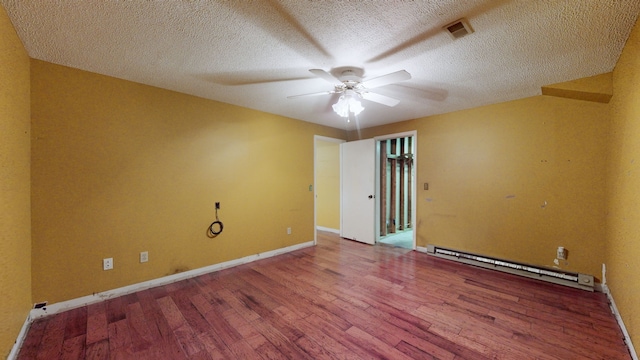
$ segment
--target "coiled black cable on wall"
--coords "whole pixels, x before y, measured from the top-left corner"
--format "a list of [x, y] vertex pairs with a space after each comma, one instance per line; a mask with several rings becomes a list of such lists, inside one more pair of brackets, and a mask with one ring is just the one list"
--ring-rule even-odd
[[215, 206], [215, 213], [216, 221], [212, 222], [208, 229], [208, 236], [212, 238], [213, 238], [217, 236], [221, 233], [222, 233], [224, 227], [222, 222], [219, 220], [218, 215], [218, 210], [220, 207], [220, 203], [216, 201]]

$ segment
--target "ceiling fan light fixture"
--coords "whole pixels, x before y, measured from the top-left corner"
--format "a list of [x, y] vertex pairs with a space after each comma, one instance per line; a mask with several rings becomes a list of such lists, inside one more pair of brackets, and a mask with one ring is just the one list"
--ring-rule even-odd
[[332, 105], [333, 110], [340, 116], [347, 118], [349, 117], [349, 112], [353, 113], [354, 115], [358, 115], [364, 108], [358, 100], [349, 95], [342, 95], [336, 104]]

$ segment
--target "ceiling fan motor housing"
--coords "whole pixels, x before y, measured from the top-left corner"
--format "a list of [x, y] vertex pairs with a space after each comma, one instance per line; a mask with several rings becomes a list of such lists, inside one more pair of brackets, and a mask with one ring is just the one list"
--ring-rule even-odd
[[348, 84], [349, 83], [353, 83], [355, 84], [361, 82], [361, 78], [358, 76], [354, 70], [345, 70], [341, 73], [340, 80]]
[[400, 101], [388, 96], [371, 91], [372, 89], [402, 81], [408, 80], [412, 77], [407, 71], [402, 70], [376, 77], [365, 82], [362, 81], [362, 70], [357, 68], [348, 68], [344, 69], [334, 69], [335, 73], [340, 72], [340, 77], [321, 69], [310, 69], [309, 71], [315, 75], [334, 85], [333, 91], [326, 91], [308, 94], [296, 95], [287, 98], [295, 98], [303, 96], [310, 96], [330, 94], [341, 94], [340, 99], [353, 98], [359, 98], [391, 107], [396, 106]]

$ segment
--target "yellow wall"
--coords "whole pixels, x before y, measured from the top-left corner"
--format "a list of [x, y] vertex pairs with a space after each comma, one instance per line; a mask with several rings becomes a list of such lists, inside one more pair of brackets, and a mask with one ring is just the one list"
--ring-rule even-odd
[[[37, 301], [57, 302], [313, 240], [313, 192], [308, 189], [313, 182], [314, 134], [337, 138], [345, 136], [344, 131], [329, 128], [39, 61], [32, 59], [32, 133], [33, 297]], [[213, 239], [206, 237], [206, 230], [214, 218], [214, 202], [221, 202], [219, 215], [224, 224], [224, 233]], [[102, 271], [102, 258], [114, 257], [115, 270]], [[140, 251], [149, 251], [149, 263], [140, 264], [138, 260]], [[287, 236], [286, 227], [292, 227], [292, 234]]]
[[[33, 301], [56, 302], [311, 240], [313, 236], [313, 193], [307, 188], [313, 181], [313, 134], [342, 138], [342, 131], [42, 62], [29, 59], [5, 13], [0, 6], [0, 245], [0, 320], [0, 354], [8, 354]], [[569, 249], [569, 259], [559, 267], [600, 276], [600, 263], [607, 262], [607, 281], [636, 347], [640, 342], [640, 241], [636, 224], [640, 223], [640, 178], [635, 157], [640, 151], [640, 31], [637, 25], [613, 74], [614, 94], [611, 105], [541, 96], [364, 130], [361, 138], [412, 130], [418, 130], [417, 246], [435, 244], [552, 267], [556, 247], [562, 245]], [[213, 202], [221, 202], [220, 218], [225, 224], [224, 232], [215, 239], [206, 238], [206, 228], [214, 217]], [[115, 258], [115, 270], [101, 271], [103, 257]], [[138, 264], [138, 252], [149, 251], [150, 263]], [[421, 190], [423, 182], [430, 182], [430, 191]], [[318, 226], [327, 226], [318, 211]]]
[[29, 88], [29, 58], [21, 42], [18, 38], [4, 9], [0, 5], [0, 295], [0, 358], [7, 357], [31, 306], [31, 283], [30, 178], [30, 111]]
[[[553, 266], [557, 247], [564, 246], [569, 252], [567, 261], [559, 264], [560, 268], [599, 276], [604, 259], [605, 167], [608, 126], [608, 105], [604, 104], [545, 96], [530, 98], [420, 119], [361, 131], [361, 138], [412, 130], [418, 130], [417, 196], [417, 246], [432, 244], [544, 266]], [[425, 182], [429, 182], [429, 190], [422, 190]], [[349, 140], [355, 140], [357, 133], [352, 132]]]
[[548, 95], [573, 99], [582, 100], [593, 101], [605, 103], [609, 102], [613, 93], [613, 76], [612, 72], [606, 73], [566, 82], [543, 86], [541, 90], [543, 95]]
[[317, 195], [316, 204], [316, 221], [318, 226], [330, 229], [340, 230], [340, 144], [336, 142], [316, 140], [316, 191]]
[[635, 27], [629, 39], [614, 71], [614, 88], [612, 101], [611, 134], [607, 189], [608, 193], [607, 239], [608, 243], [606, 261], [607, 268], [606, 281], [637, 351], [640, 346], [640, 21]]

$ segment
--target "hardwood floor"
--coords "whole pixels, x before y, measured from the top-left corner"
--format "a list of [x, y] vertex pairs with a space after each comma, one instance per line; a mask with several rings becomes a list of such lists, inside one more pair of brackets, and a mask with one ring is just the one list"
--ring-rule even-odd
[[587, 292], [460, 264], [404, 249], [385, 246], [372, 246], [341, 239], [336, 234], [319, 232], [317, 246], [164, 286], [142, 291], [41, 319], [33, 322], [18, 359], [484, 359], [631, 359], [618, 326], [603, 294]]

